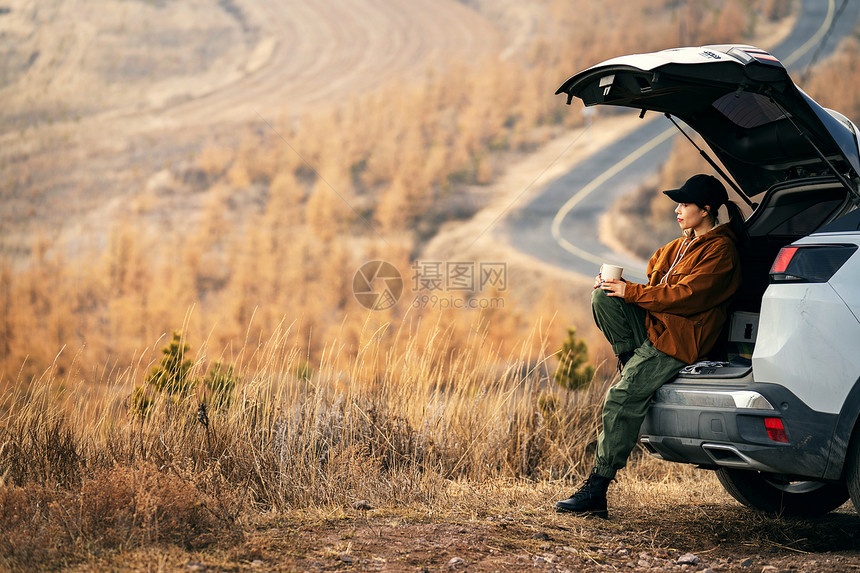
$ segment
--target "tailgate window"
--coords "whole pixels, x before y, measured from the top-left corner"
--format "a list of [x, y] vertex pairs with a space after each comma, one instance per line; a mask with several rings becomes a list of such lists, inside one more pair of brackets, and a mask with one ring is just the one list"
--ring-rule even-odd
[[792, 237], [805, 236], [813, 232], [826, 221], [843, 202], [842, 198], [813, 204], [801, 211], [793, 215], [772, 229], [768, 234], [769, 237]]
[[744, 92], [732, 92], [717, 99], [712, 105], [732, 123], [743, 128], [754, 128], [783, 119], [785, 115], [781, 109], [767, 97], [759, 94]]

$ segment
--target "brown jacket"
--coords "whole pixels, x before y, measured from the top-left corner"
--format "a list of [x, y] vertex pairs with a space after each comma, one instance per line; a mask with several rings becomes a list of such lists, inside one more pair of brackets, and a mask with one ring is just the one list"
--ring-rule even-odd
[[727, 305], [740, 284], [741, 278], [735, 234], [725, 225], [721, 225], [700, 236], [692, 239], [681, 237], [661, 248], [652, 257], [647, 266], [648, 284], [627, 283], [624, 300], [646, 309], [646, 325], [649, 339], [657, 349], [686, 363], [692, 363], [704, 357], [714, 346], [725, 322]]

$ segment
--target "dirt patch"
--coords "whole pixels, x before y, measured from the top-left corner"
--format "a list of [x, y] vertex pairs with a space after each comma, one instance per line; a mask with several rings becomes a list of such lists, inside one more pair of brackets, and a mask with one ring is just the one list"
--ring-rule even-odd
[[646, 492], [639, 486], [618, 485], [610, 496], [610, 520], [556, 514], [552, 509], [554, 490], [543, 483], [534, 485], [529, 501], [521, 505], [517, 494], [487, 500], [457, 513], [430, 508], [414, 509], [337, 508], [327, 513], [304, 513], [261, 520], [238, 546], [194, 553], [171, 549], [124, 554], [121, 566], [116, 558], [89, 564], [79, 570], [92, 570], [107, 566], [127, 570], [143, 570], [159, 564], [166, 570], [209, 571], [261, 570], [284, 571], [466, 571], [483, 572], [532, 570], [543, 571], [709, 571], [740, 572], [819, 571], [842, 572], [860, 569], [860, 546], [855, 535], [860, 519], [849, 506], [817, 520], [793, 520], [768, 517], [749, 511], [717, 492], [700, 492], [710, 503], [691, 502], [681, 493], [666, 497], [658, 484]]
[[438, 523], [418, 518], [413, 521], [395, 517], [350, 518], [339, 524], [300, 525], [276, 529], [295, 558], [292, 567], [304, 570], [335, 570], [344, 569], [388, 571], [417, 570], [519, 571], [527, 567], [545, 571], [622, 570], [645, 571], [676, 570], [759, 571], [768, 566], [781, 570], [855, 571], [860, 561], [860, 551], [845, 542], [847, 532], [860, 524], [857, 516], [837, 514], [812, 523], [789, 524], [790, 533], [773, 523], [748, 524], [756, 518], [744, 509], [733, 509], [734, 520], [724, 506], [687, 508], [681, 507], [646, 516], [634, 511], [625, 519], [602, 520], [562, 516], [550, 519], [497, 516], [478, 521], [468, 520]]

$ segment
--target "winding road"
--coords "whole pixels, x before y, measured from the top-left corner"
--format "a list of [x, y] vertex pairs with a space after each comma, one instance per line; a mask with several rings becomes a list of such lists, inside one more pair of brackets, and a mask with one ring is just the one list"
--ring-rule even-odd
[[[605, 147], [581, 161], [571, 170], [551, 183], [527, 205], [511, 214], [498, 230], [514, 248], [537, 259], [586, 276], [593, 276], [601, 263], [611, 263], [625, 267], [625, 277], [638, 282], [644, 282], [646, 261], [632, 258], [617, 252], [600, 241], [598, 235], [598, 217], [618, 198], [633, 191], [640, 182], [655, 172], [656, 168], [667, 159], [678, 131], [665, 117], [646, 113], [642, 126], [632, 131], [615, 143]], [[840, 39], [851, 32], [860, 14], [860, 2], [849, 1], [843, 7], [841, 0], [803, 0], [800, 13], [792, 31], [783, 41], [768, 51], [781, 60], [799, 83], [800, 73], [810, 65], [832, 53]], [[588, 130], [601, 129], [598, 120]], [[639, 121], [634, 114], [630, 121]], [[580, 71], [571, 69], [570, 75]], [[579, 113], [572, 105], [572, 113]]]
[[356, 93], [368, 92], [393, 79], [406, 76], [421, 77], [422, 72], [432, 65], [446, 65], [451, 58], [474, 59], [497, 53], [502, 49], [501, 37], [496, 29], [475, 11], [456, 1], [418, 0], [391, 3], [385, 0], [322, 0], [310, 3], [302, 0], [256, 0], [247, 4], [263, 28], [258, 47], [263, 57], [270, 55], [259, 68], [250, 70], [236, 82], [209, 94], [159, 110], [161, 120], [178, 124], [210, 124], [214, 120], [255, 121], [257, 111], [270, 118], [285, 108], [294, 112], [345, 99]]

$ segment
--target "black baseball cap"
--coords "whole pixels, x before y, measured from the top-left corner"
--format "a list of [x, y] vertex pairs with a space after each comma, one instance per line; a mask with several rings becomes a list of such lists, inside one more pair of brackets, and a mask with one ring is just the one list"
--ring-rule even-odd
[[678, 189], [668, 190], [662, 192], [674, 201], [680, 203], [692, 203], [701, 206], [707, 205], [715, 210], [728, 201], [728, 196], [725, 187], [718, 179], [713, 176], [704, 174], [698, 174], [691, 177]]

